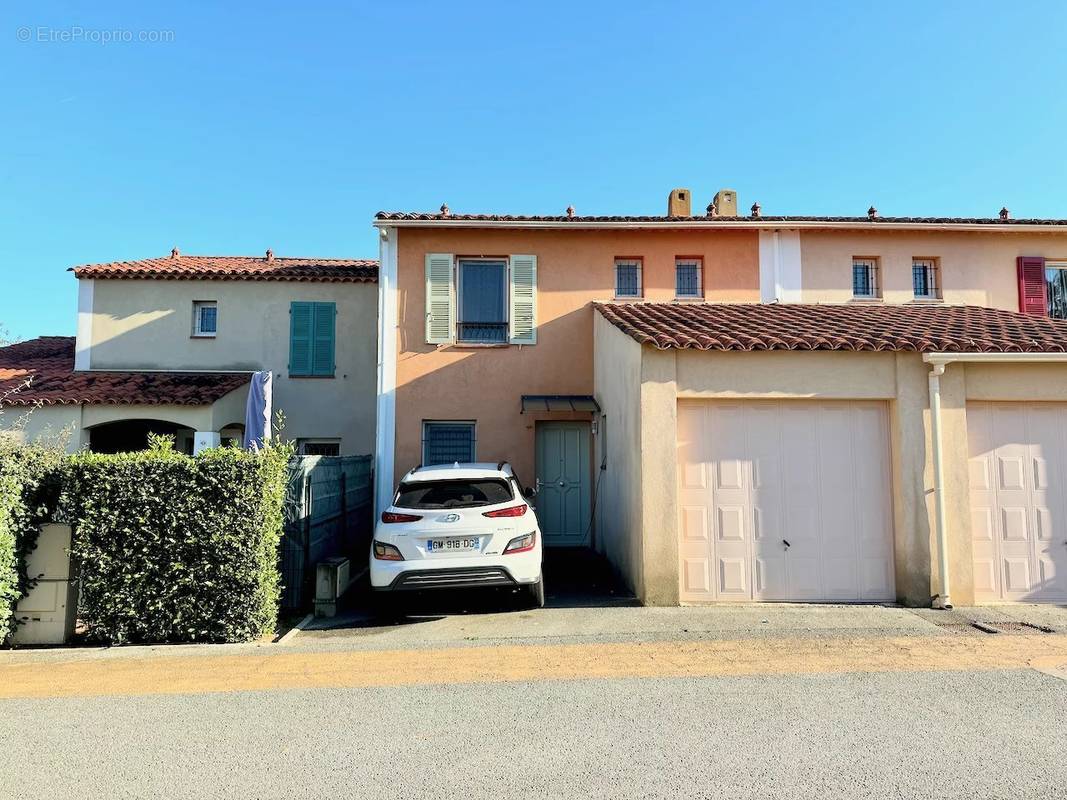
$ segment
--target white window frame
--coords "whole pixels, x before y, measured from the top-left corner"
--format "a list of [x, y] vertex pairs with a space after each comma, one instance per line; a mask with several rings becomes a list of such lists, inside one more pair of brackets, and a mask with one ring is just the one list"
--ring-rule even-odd
[[[628, 300], [640, 299], [644, 297], [643, 270], [643, 257], [632, 256], [630, 257], [615, 257], [613, 263], [613, 291], [615, 299]], [[628, 294], [622, 295], [618, 293], [619, 285], [618, 275], [619, 273], [619, 267], [624, 265], [629, 266], [636, 265], [637, 271], [637, 290], [636, 294]]]
[[[863, 301], [874, 301], [882, 299], [881, 265], [879, 257], [865, 256], [853, 256], [851, 261], [852, 267], [852, 299]], [[870, 271], [870, 285], [873, 293], [867, 294], [857, 294], [855, 284], [855, 270], [858, 265], [866, 266]]]
[[[464, 345], [478, 345], [502, 346], [509, 344], [510, 334], [510, 314], [512, 301], [511, 294], [511, 261], [510, 256], [493, 257], [489, 256], [471, 257], [456, 255], [454, 263], [453, 299], [454, 307], [454, 339], [456, 343]], [[505, 327], [503, 340], [490, 342], [464, 339], [461, 335], [463, 322], [462, 305], [462, 264], [475, 262], [504, 263], [504, 321]]]
[[308, 444], [317, 445], [315, 444], [336, 445], [338, 451], [337, 455], [340, 456], [341, 442], [341, 438], [301, 438], [297, 440], [298, 450], [299, 455], [308, 455], [305, 449]]
[[[1044, 274], [1051, 270], [1067, 271], [1067, 261], [1062, 261], [1046, 260], [1044, 266]], [[1048, 289], [1048, 280], [1047, 273], [1044, 277], [1045, 285], [1045, 304], [1046, 314], [1052, 319], [1067, 319], [1067, 317], [1054, 317], [1052, 314], [1052, 305], [1049, 300]]]
[[469, 426], [472, 435], [471, 444], [471, 462], [477, 461], [477, 445], [478, 441], [476, 420], [460, 420], [433, 419], [431, 420], [423, 420], [421, 432], [420, 463], [423, 465], [428, 465], [427, 451], [427, 432], [429, 427], [435, 425], [458, 425]]
[[[703, 257], [697, 257], [675, 256], [675, 299], [684, 301], [703, 300], [704, 296], [703, 269]], [[678, 293], [678, 268], [683, 265], [686, 266], [695, 265], [697, 272], [697, 288], [695, 294], [685, 295]]]
[[[912, 281], [913, 299], [920, 301], [938, 301], [942, 299], [941, 271], [939, 259], [934, 257], [912, 257]], [[915, 282], [915, 270], [920, 266], [924, 269], [929, 270], [930, 277], [927, 283], [933, 287], [932, 293], [921, 294], [917, 293]]]
[[[192, 338], [216, 338], [218, 327], [218, 305], [217, 301], [211, 300], [193, 300], [193, 327]], [[215, 308], [215, 331], [204, 331], [201, 327], [201, 311], [206, 308]]]

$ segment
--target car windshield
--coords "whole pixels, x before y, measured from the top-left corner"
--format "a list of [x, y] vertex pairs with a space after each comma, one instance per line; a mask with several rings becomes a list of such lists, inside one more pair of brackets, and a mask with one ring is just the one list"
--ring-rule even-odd
[[397, 507], [413, 509], [429, 509], [475, 507], [503, 503], [511, 500], [513, 495], [508, 482], [502, 479], [476, 479], [472, 480], [455, 480], [425, 481], [401, 483], [394, 503]]

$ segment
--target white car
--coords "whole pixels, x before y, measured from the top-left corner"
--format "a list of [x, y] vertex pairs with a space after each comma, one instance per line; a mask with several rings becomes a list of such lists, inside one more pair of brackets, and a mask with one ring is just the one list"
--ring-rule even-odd
[[370, 581], [380, 608], [387, 593], [440, 588], [510, 587], [521, 591], [532, 608], [544, 606], [544, 588], [542, 572], [542, 538], [535, 513], [529, 502], [534, 493], [523, 488], [508, 463], [466, 463], [414, 468], [402, 478], [391, 506], [383, 512], [377, 524], [371, 548]]

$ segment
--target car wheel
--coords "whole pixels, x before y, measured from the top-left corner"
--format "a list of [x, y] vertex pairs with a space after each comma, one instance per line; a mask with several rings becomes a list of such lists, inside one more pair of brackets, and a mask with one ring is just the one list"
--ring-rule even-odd
[[545, 604], [545, 596], [543, 576], [540, 576], [536, 583], [523, 586], [525, 606], [531, 608], [543, 608]]

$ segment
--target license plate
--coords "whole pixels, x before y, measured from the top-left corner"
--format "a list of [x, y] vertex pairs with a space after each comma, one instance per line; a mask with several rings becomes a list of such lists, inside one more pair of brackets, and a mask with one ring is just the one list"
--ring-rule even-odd
[[459, 538], [431, 539], [427, 541], [427, 551], [431, 553], [442, 552], [462, 552], [478, 550], [481, 540], [477, 537], [457, 537]]

